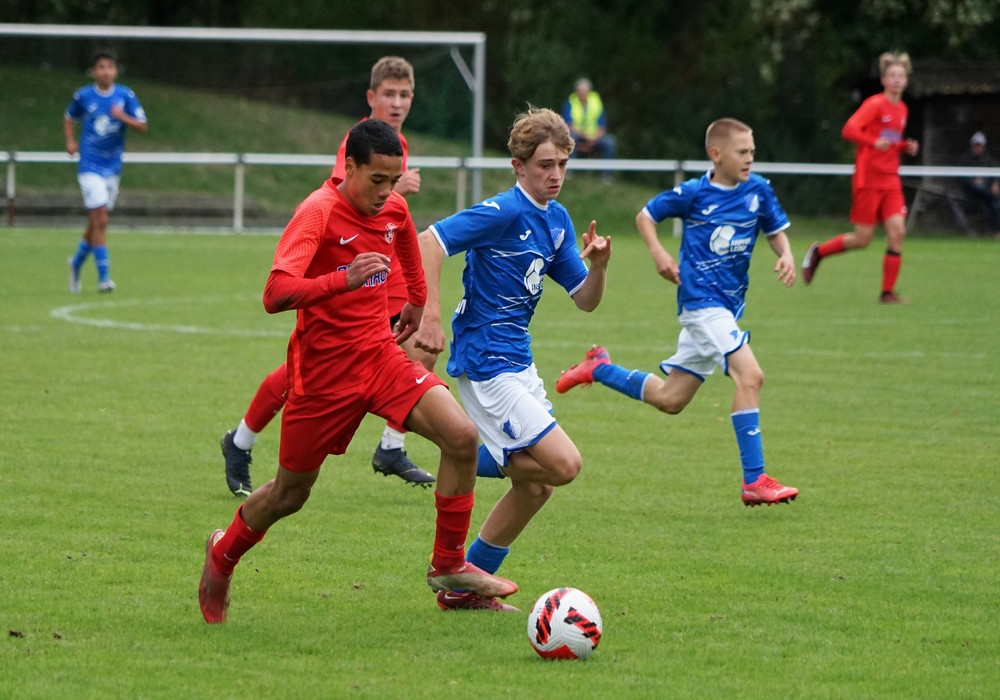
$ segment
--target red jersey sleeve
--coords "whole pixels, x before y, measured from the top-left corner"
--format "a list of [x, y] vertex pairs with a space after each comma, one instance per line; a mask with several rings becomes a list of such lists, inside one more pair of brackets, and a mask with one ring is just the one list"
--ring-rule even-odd
[[278, 242], [271, 273], [265, 286], [263, 298], [264, 307], [268, 313], [278, 313], [289, 309], [307, 307], [348, 290], [346, 271], [336, 271], [313, 279], [304, 276], [319, 246], [329, 212], [313, 195], [299, 206]]
[[867, 146], [873, 146], [879, 134], [875, 133], [869, 133], [866, 128], [876, 116], [879, 107], [873, 100], [866, 100], [845, 124], [842, 130], [842, 137], [846, 140], [858, 145]]

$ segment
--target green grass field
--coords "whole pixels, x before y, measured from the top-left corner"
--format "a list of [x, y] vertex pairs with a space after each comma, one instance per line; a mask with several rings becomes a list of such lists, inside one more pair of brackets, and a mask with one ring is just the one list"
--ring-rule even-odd
[[[0, 697], [652, 698], [763, 697], [981, 698], [993, 696], [1000, 679], [997, 446], [1000, 375], [995, 241], [926, 237], [909, 240], [900, 285], [909, 307], [876, 305], [882, 246], [827, 261], [812, 287], [785, 288], [773, 280], [771, 250], [758, 246], [745, 325], [767, 376], [761, 416], [770, 473], [802, 490], [794, 504], [748, 510], [740, 504], [738, 456], [729, 420], [732, 382], [715, 374], [685, 413], [671, 418], [598, 386], [555, 395], [554, 379], [593, 343], [607, 344], [615, 362], [651, 370], [672, 352], [677, 334], [673, 289], [659, 279], [635, 234], [616, 233], [607, 297], [597, 312], [583, 315], [552, 282], [532, 326], [538, 368], [550, 387], [557, 417], [584, 454], [584, 470], [574, 483], [560, 489], [514, 547], [502, 572], [520, 583], [519, 614], [442, 613], [423, 580], [433, 529], [433, 494], [373, 474], [368, 463], [382, 424], [368, 419], [345, 457], [330, 458], [305, 510], [275, 526], [236, 570], [229, 621], [218, 627], [204, 624], [195, 599], [206, 534], [229, 523], [238, 502], [225, 487], [217, 439], [238, 421], [261, 377], [282, 361], [292, 315], [267, 316], [259, 301], [276, 240], [275, 235], [111, 232], [114, 296], [98, 296], [91, 264], [80, 297], [66, 293], [64, 264], [79, 231], [0, 229], [0, 481], [2, 522], [0, 612]], [[604, 615], [604, 639], [588, 662], [544, 662], [528, 647], [526, 615], [538, 595], [559, 584], [580, 587], [596, 599]], [[259, 440], [252, 474], [259, 485], [274, 471], [279, 436], [276, 424]], [[792, 229], [797, 258], [810, 240], [834, 233], [836, 224], [805, 220]], [[474, 532], [506, 484], [481, 480], [473, 520]], [[434, 471], [432, 445], [413, 435], [407, 445], [414, 460]], [[449, 305], [458, 299], [458, 260], [446, 268]]]

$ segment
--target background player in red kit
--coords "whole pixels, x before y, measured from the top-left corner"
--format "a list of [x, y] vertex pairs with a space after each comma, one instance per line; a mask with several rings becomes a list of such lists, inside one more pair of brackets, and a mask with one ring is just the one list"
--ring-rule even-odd
[[905, 229], [906, 208], [899, 174], [900, 152], [915, 156], [919, 150], [919, 142], [903, 137], [909, 110], [901, 98], [911, 71], [910, 57], [905, 53], [883, 53], [879, 59], [879, 68], [884, 91], [865, 100], [844, 126], [841, 136], [857, 146], [852, 188], [853, 202], [850, 217], [854, 227], [853, 233], [840, 234], [820, 244], [814, 243], [809, 247], [802, 265], [803, 281], [810, 284], [822, 258], [852, 249], [866, 247], [871, 241], [876, 223], [882, 222], [887, 235], [887, 248], [883, 261], [880, 303], [907, 303], [895, 293], [895, 284], [899, 274]]
[[[227, 616], [231, 575], [241, 556], [258, 542], [275, 522], [302, 509], [327, 454], [343, 454], [366, 413], [370, 412], [427, 437], [441, 449], [435, 504], [437, 511], [435, 538], [427, 582], [433, 590], [464, 589], [486, 596], [504, 597], [517, 591], [515, 583], [491, 575], [464, 560], [465, 544], [473, 505], [477, 463], [477, 429], [436, 374], [408, 358], [398, 344], [419, 327], [427, 292], [414, 225], [403, 197], [391, 191], [402, 175], [402, 148], [393, 127], [373, 118], [353, 127], [346, 142], [345, 179], [338, 185], [331, 178], [298, 207], [279, 242], [262, 301], [269, 314], [296, 308], [297, 319], [287, 352], [289, 392], [282, 418], [277, 476], [250, 495], [226, 530], [216, 530], [209, 535], [198, 599], [206, 622], [221, 623]], [[405, 277], [409, 294], [394, 335], [389, 326], [385, 289], [391, 268]]]
[[[252, 449], [258, 435], [284, 406], [288, 390], [287, 370], [282, 364], [270, 373], [260, 385], [239, 425], [222, 436], [221, 447], [225, 462], [227, 484], [235, 496], [246, 497], [252, 490], [249, 466], [252, 462]], [[400, 56], [384, 56], [373, 65], [367, 98], [372, 117], [390, 124], [397, 132], [403, 151], [403, 173], [393, 190], [398, 194], [405, 195], [419, 193], [421, 183], [419, 169], [407, 169], [408, 145], [401, 129], [413, 103], [415, 82], [412, 65]], [[372, 458], [373, 469], [384, 475], [394, 474], [411, 484], [428, 487], [436, 480], [433, 476], [413, 463], [404, 451], [405, 431], [402, 427], [387, 424]], [[407, 297], [406, 284], [401, 274], [389, 277], [388, 296], [390, 322], [394, 325]], [[402, 344], [409, 358], [419, 361], [429, 370], [434, 370], [436, 357], [417, 348], [411, 340]], [[347, 135], [340, 144], [332, 174], [336, 185], [345, 178], [345, 151]]]

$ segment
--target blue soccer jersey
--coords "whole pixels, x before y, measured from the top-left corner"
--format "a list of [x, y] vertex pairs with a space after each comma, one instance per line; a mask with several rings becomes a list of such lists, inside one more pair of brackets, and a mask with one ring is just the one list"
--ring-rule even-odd
[[572, 295], [578, 291], [588, 275], [588, 269], [581, 259], [570, 217], [563, 206], [552, 200], [544, 207], [536, 203], [518, 186], [434, 224], [430, 229], [448, 256], [465, 251], [465, 268], [463, 274], [464, 295], [453, 316], [448, 375], [455, 377], [465, 374], [474, 381], [483, 381], [507, 372], [520, 372], [532, 364], [529, 324], [541, 295], [544, 277], [549, 276]]
[[112, 107], [118, 103], [130, 117], [143, 121], [147, 120], [144, 111], [132, 89], [115, 83], [107, 92], [103, 92], [95, 85], [86, 86], [75, 92], [65, 114], [68, 119], [82, 122], [82, 131], [79, 142], [79, 159], [78, 173], [96, 173], [103, 176], [120, 175], [123, 156], [125, 146], [126, 124], [111, 116]]
[[671, 190], [662, 192], [648, 202], [643, 210], [656, 224], [670, 217], [683, 218], [683, 232], [679, 255], [680, 283], [678, 290], [678, 311], [714, 307], [726, 307], [738, 318], [742, 316], [749, 280], [748, 271], [752, 252], [759, 232], [771, 237], [789, 227], [790, 223], [768, 181], [755, 174], [732, 188], [711, 183], [708, 172], [700, 178], [688, 180]]

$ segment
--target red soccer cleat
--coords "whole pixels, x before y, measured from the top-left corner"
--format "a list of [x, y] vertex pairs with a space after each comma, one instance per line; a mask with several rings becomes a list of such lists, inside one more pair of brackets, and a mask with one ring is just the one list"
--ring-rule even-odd
[[810, 284], [814, 276], [819, 264], [822, 259], [818, 250], [819, 245], [814, 242], [808, 248], [802, 264], [802, 272], [803, 280], [806, 285]]
[[518, 608], [503, 603], [492, 597], [484, 597], [471, 592], [459, 592], [449, 590], [437, 592], [437, 604], [443, 610], [486, 610], [502, 612], [521, 612]]
[[752, 485], [742, 484], [742, 499], [744, 504], [751, 507], [763, 504], [770, 505], [776, 503], [789, 503], [796, 498], [799, 492], [795, 488], [785, 486], [765, 474], [760, 477]]
[[217, 571], [214, 565], [212, 554], [213, 545], [224, 535], [224, 530], [218, 529], [211, 533], [206, 544], [206, 556], [199, 588], [199, 603], [205, 620], [210, 624], [217, 624], [225, 621], [230, 601], [229, 591], [232, 575], [224, 575]]
[[594, 382], [593, 373], [598, 366], [610, 363], [610, 357], [606, 348], [594, 345], [587, 354], [583, 362], [572, 366], [561, 374], [556, 384], [556, 392], [565, 393], [577, 385], [589, 385]]
[[879, 299], [879, 304], [891, 304], [904, 305], [909, 303], [908, 299], [899, 296], [893, 291], [888, 292], [881, 292]]
[[517, 592], [518, 588], [517, 584], [512, 581], [492, 575], [471, 563], [463, 561], [461, 565], [453, 569], [428, 569], [426, 580], [433, 591], [445, 591], [456, 589], [470, 591], [486, 598], [503, 598]]

